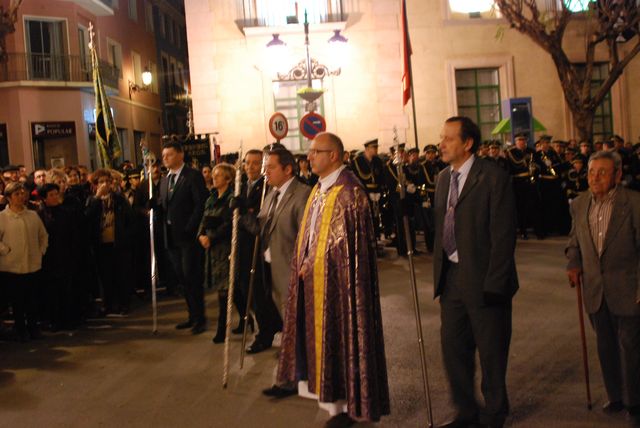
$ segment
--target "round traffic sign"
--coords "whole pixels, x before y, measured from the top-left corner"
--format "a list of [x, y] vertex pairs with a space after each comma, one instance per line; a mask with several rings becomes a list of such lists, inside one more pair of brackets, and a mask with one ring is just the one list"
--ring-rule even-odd
[[320, 115], [316, 113], [312, 112], [302, 117], [300, 124], [300, 131], [305, 137], [309, 139], [313, 139], [317, 134], [326, 130], [326, 123], [324, 118]]
[[286, 137], [288, 133], [288, 122], [286, 118], [283, 113], [277, 112], [270, 117], [269, 123], [269, 129], [271, 134], [276, 140], [280, 140]]

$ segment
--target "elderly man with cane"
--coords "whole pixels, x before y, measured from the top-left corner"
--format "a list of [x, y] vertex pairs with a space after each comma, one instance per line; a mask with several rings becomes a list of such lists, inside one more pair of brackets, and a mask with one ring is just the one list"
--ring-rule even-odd
[[591, 156], [588, 167], [589, 192], [583, 193], [574, 200], [571, 206], [573, 222], [566, 254], [568, 258], [567, 274], [572, 287], [583, 287], [583, 303], [597, 337], [598, 353], [608, 399], [603, 408], [604, 413], [610, 414], [628, 410], [631, 426], [640, 428], [640, 235], [640, 195], [619, 185], [622, 177], [622, 161], [617, 153], [600, 151]]

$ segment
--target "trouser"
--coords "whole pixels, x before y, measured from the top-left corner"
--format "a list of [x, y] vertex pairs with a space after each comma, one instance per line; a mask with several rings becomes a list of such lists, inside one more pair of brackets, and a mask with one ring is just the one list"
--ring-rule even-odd
[[182, 284], [189, 314], [189, 320], [194, 323], [206, 322], [204, 306], [203, 266], [202, 250], [195, 238], [192, 243], [172, 247], [168, 249], [170, 259], [179, 283]]
[[539, 210], [539, 196], [535, 184], [532, 184], [529, 177], [517, 178], [516, 176], [513, 181], [516, 204], [517, 220], [518, 229], [520, 234], [526, 236], [528, 226], [534, 227], [536, 235], [540, 237], [544, 234], [541, 229], [542, 220], [538, 214]]
[[392, 198], [392, 204], [394, 212], [396, 230], [397, 248], [398, 254], [403, 256], [407, 254], [407, 247], [403, 216], [406, 214], [409, 218], [409, 232], [412, 248], [415, 249], [416, 236], [414, 227], [412, 225], [411, 218], [411, 213], [403, 211], [403, 206], [399, 197]]
[[131, 285], [132, 281], [131, 270], [131, 251], [127, 249], [117, 248], [112, 244], [100, 244], [97, 249], [97, 256], [98, 274], [103, 288], [105, 309], [109, 313], [124, 311], [128, 311], [130, 296], [132, 290]]
[[36, 284], [37, 273], [15, 274], [17, 273], [4, 273], [4, 279], [8, 286], [10, 299], [13, 311], [15, 324], [14, 325], [15, 330], [20, 334], [26, 333], [27, 329], [32, 330], [37, 329], [37, 320], [38, 316], [37, 309], [38, 300]]
[[424, 233], [425, 244], [428, 251], [433, 252], [435, 229], [434, 216], [432, 207], [427, 208], [421, 204], [416, 207], [416, 217], [419, 217], [422, 225], [422, 229]]
[[609, 401], [623, 401], [627, 407], [633, 407], [640, 406], [640, 316], [618, 316], [611, 313], [604, 298], [600, 309], [595, 313], [589, 315], [593, 327], [597, 336], [597, 345], [600, 364]]
[[[502, 425], [509, 411], [509, 405], [506, 384], [506, 373], [512, 326], [512, 311], [511, 302], [488, 306], [469, 301], [469, 292], [465, 293], [465, 285], [460, 278], [458, 265], [446, 262], [446, 281], [441, 298], [441, 341], [444, 364], [455, 408], [459, 419], [472, 420], [479, 416], [482, 423], [493, 425]], [[479, 354], [482, 375], [481, 386], [485, 407], [479, 411], [474, 391], [475, 356], [476, 348]]]
[[[273, 299], [272, 294], [271, 267], [270, 263], [263, 263], [261, 271], [256, 272], [254, 283], [253, 293], [254, 311], [259, 328], [259, 332], [256, 339], [264, 343], [270, 344], [273, 340], [275, 333], [283, 330], [283, 321]], [[261, 265], [260, 261], [257, 265]]]

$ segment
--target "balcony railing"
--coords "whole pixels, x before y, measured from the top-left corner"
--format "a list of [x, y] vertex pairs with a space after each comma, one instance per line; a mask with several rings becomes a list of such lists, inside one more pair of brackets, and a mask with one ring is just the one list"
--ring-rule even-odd
[[346, 21], [348, 8], [353, 0], [323, 0], [311, 3], [297, 2], [290, 0], [277, 0], [277, 4], [268, 3], [267, 0], [236, 0], [239, 19], [236, 20], [236, 24], [242, 29], [246, 27], [265, 27], [280, 26], [290, 24], [301, 24], [304, 20], [302, 17], [306, 10], [308, 14], [308, 21], [312, 24], [331, 22], [341, 22]]
[[[62, 82], [92, 82], [92, 69], [89, 59], [80, 56], [25, 53], [8, 53], [6, 62], [0, 64], [0, 82], [17, 81], [39, 81]], [[119, 69], [104, 61], [100, 61], [100, 69], [104, 84], [114, 88], [118, 88]]]

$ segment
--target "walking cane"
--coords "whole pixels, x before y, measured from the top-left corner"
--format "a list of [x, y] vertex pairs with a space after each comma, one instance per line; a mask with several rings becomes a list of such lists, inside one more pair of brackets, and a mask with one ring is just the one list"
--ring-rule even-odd
[[[157, 324], [157, 318], [158, 314], [157, 307], [157, 267], [155, 251], [154, 222], [154, 208], [150, 206], [149, 215], [150, 251], [152, 299], [152, 320], [153, 324], [152, 331], [154, 335], [158, 333]], [[153, 185], [152, 168], [155, 161], [155, 156], [149, 151], [145, 140], [142, 140], [140, 144], [145, 162], [145, 166], [148, 182], [149, 201], [153, 200]]]
[[[430, 428], [434, 427], [433, 422], [432, 407], [428, 375], [428, 369], [424, 344], [421, 319], [420, 309], [415, 271], [413, 260], [413, 245], [410, 234], [408, 214], [403, 209], [403, 218], [402, 218], [407, 251], [412, 292], [414, 305], [418, 344], [420, 352], [423, 383], [425, 398], [427, 405], [427, 414]], [[398, 182], [399, 186], [401, 208], [404, 204], [406, 194], [405, 181], [402, 160], [400, 157], [399, 144], [396, 126], [394, 129], [394, 143], [396, 150], [394, 164], [396, 165]]]
[[590, 388], [587, 345], [586, 340], [584, 320], [583, 311], [583, 302], [581, 286], [581, 281], [579, 280], [575, 286], [577, 294], [578, 311], [580, 328], [580, 333], [582, 345], [582, 351], [584, 372], [586, 388], [587, 400], [587, 406], [588, 410], [592, 410], [592, 404]]
[[[239, 219], [240, 215], [239, 208], [235, 208], [233, 213], [232, 231], [229, 276], [229, 285], [227, 303], [227, 312], [224, 353], [222, 387], [226, 388], [228, 383], [229, 367], [229, 353], [231, 330], [231, 322], [233, 306], [233, 296], [236, 278], [238, 233]], [[242, 170], [242, 142], [241, 140], [239, 155], [236, 166], [236, 170], [234, 196], [237, 198], [240, 193]]]
[[[255, 238], [252, 256], [252, 261], [250, 273], [247, 300], [244, 320], [240, 361], [240, 369], [243, 369], [248, 327], [249, 313], [252, 302], [252, 297], [255, 279], [256, 268], [259, 255], [260, 241], [260, 232]], [[267, 186], [265, 173], [266, 171], [266, 165], [268, 153], [263, 153], [263, 160], [261, 170], [262, 177], [264, 178], [262, 191], [261, 195], [260, 204], [258, 208], [258, 213], [264, 202]], [[273, 148], [273, 144], [271, 144], [271, 149]]]

